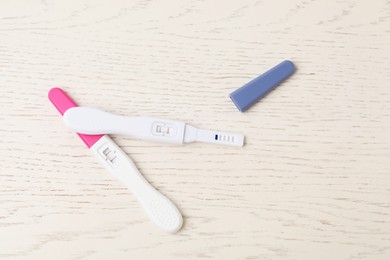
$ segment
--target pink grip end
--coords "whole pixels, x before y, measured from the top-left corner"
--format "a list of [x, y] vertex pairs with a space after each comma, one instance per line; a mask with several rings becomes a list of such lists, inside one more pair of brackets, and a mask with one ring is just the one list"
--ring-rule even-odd
[[[77, 105], [62, 89], [58, 88], [53, 88], [49, 91], [48, 95], [49, 99], [61, 114], [62, 116], [69, 108], [73, 107], [76, 107]], [[99, 140], [103, 135], [91, 135], [81, 134], [77, 133], [79, 136], [87, 146], [89, 148]]]

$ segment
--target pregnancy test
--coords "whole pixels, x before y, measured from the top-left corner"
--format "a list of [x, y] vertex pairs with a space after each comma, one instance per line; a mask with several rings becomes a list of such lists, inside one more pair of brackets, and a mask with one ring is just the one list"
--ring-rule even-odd
[[[79, 136], [90, 150], [109, 172], [121, 182], [134, 194], [152, 222], [153, 222], [165, 232], [174, 233], [180, 230], [183, 222], [182, 216], [176, 206], [166, 197], [151, 186], [138, 170], [133, 162], [116, 144], [108, 135], [88, 135], [78, 133]], [[77, 107], [76, 103], [60, 88], [54, 88], [49, 91], [48, 97], [53, 104], [62, 115], [72, 108]]]
[[76, 132], [86, 134], [119, 134], [131, 136], [143, 140], [180, 144], [192, 142], [201, 142], [234, 146], [244, 146], [244, 136], [241, 134], [201, 129], [194, 127], [183, 122], [143, 116], [131, 117], [118, 115], [106, 112], [98, 109], [86, 107], [74, 107], [67, 110], [63, 115], [64, 124]]

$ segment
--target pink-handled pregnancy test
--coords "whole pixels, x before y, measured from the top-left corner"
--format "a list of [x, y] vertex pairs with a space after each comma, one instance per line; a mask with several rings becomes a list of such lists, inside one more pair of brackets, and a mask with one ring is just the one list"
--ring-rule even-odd
[[[87, 135], [78, 133], [79, 136], [99, 161], [103, 164], [106, 169], [129, 189], [136, 197], [146, 212], [149, 218], [159, 227], [163, 230], [170, 233], [175, 233], [181, 228], [183, 221], [182, 216], [176, 206], [169, 199], [153, 188], [141, 174], [138, 170], [133, 162], [116, 144], [108, 135]], [[78, 106], [61, 88], [52, 88], [49, 92], [48, 97], [53, 104], [62, 115], [70, 108]]]

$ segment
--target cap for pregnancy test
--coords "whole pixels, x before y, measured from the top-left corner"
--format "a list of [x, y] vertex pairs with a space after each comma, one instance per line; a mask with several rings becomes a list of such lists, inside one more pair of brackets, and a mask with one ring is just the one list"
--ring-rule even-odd
[[242, 112], [246, 111], [246, 110], [285, 80], [295, 71], [295, 66], [290, 60], [286, 60], [266, 72], [243, 86], [230, 94], [231, 99], [239, 110]]

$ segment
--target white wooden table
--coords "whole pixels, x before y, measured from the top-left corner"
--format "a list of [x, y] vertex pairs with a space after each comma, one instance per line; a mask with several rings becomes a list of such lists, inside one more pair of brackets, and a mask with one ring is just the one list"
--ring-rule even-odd
[[[390, 259], [390, 2], [385, 0], [255, 1], [54, 1], [5, 1], [0, 1], [0, 185], [0, 259], [365, 259]], [[60, 117], [47, 98], [48, 89], [55, 86], [63, 87], [80, 105], [98, 107], [111, 112], [126, 115], [145, 115], [181, 120], [199, 127], [245, 133], [247, 143], [242, 149], [196, 143], [178, 146], [146, 142], [122, 136], [112, 136], [131, 157], [148, 180], [177, 204], [185, 218], [184, 228], [175, 235], [165, 234], [151, 224], [131, 194], [107, 173], [73, 133], [64, 127]], [[285, 59], [291, 59], [298, 68], [295, 75], [245, 113], [240, 114], [228, 97], [229, 93]]]

